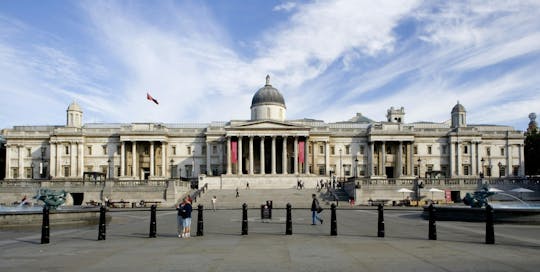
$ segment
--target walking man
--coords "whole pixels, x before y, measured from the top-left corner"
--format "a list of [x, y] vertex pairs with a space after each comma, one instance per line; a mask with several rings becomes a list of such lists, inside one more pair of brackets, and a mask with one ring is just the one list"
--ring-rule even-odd
[[212, 208], [215, 213], [215, 211], [216, 203], [217, 199], [215, 195], [214, 195], [211, 201], [212, 205]]
[[312, 225], [316, 225], [316, 220], [318, 220], [322, 225], [323, 223], [323, 219], [321, 219], [318, 215], [322, 210], [322, 208], [321, 208], [318, 200], [315, 194], [312, 194], [312, 203], [311, 207], [312, 215]]

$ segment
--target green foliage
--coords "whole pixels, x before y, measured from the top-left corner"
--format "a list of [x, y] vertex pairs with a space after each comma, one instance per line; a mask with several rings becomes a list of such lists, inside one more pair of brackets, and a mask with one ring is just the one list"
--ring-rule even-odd
[[540, 134], [536, 133], [531, 133], [526, 136], [524, 149], [525, 161], [525, 165], [526, 175], [540, 175]]

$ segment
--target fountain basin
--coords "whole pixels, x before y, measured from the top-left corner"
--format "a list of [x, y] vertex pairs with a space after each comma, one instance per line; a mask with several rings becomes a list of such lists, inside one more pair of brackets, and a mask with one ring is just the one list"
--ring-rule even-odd
[[[99, 208], [91, 207], [93, 208], [79, 207], [69, 207], [71, 208], [66, 208], [50, 211], [49, 216], [50, 226], [74, 225], [95, 225], [99, 224], [100, 212]], [[42, 226], [43, 214], [42, 207], [35, 207], [24, 209], [12, 209], [3, 207], [0, 211], [0, 229], [5, 228], [37, 227]], [[106, 219], [107, 224], [111, 220], [111, 216], [107, 214]]]
[[[536, 224], [540, 224], [540, 207], [536, 206], [521, 206], [499, 205], [492, 205], [494, 212], [494, 223], [515, 223]], [[437, 221], [455, 221], [478, 222], [485, 222], [485, 208], [473, 208], [465, 206], [435, 206], [435, 216]], [[423, 209], [422, 218], [428, 219], [428, 206], [424, 206]]]

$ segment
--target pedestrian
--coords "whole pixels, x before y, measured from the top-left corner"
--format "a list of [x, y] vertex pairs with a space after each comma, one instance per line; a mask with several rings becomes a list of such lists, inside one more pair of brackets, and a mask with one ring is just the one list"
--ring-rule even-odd
[[216, 203], [217, 199], [215, 195], [214, 195], [211, 201], [212, 205], [212, 208], [215, 213], [215, 211]]
[[183, 210], [184, 202], [180, 202], [180, 203], [176, 205], [177, 215], [177, 227], [178, 237], [181, 238], [183, 237]]
[[240, 197], [239, 196], [239, 191], [237, 186], [236, 191], [236, 198]]
[[246, 189], [247, 189], [251, 188], [249, 186], [249, 182], [247, 182], [246, 185]]
[[181, 214], [183, 221], [183, 230], [182, 232], [183, 238], [189, 238], [190, 236], [191, 216], [192, 210], [192, 206], [190, 202], [189, 202], [187, 198], [185, 198], [184, 201], [184, 205], [183, 205], [181, 210]]
[[323, 210], [320, 206], [319, 202], [315, 194], [312, 194], [312, 203], [311, 207], [312, 215], [312, 225], [316, 225], [316, 220], [318, 220], [322, 225], [323, 223], [323, 219], [322, 219], [317, 215]]

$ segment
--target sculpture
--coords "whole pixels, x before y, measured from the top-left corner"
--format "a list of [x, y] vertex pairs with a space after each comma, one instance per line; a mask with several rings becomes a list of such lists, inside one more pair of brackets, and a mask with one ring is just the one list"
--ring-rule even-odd
[[67, 192], [63, 190], [59, 191], [59, 192], [45, 188], [40, 188], [36, 196], [34, 196], [35, 199], [40, 200], [44, 202], [46, 207], [52, 210], [54, 210], [65, 202], [67, 194]]
[[484, 206], [487, 206], [488, 201], [487, 200], [488, 197], [494, 195], [495, 193], [496, 192], [491, 192], [485, 187], [478, 191], [474, 192], [472, 196], [470, 193], [466, 193], [465, 197], [463, 199], [463, 203], [473, 208], [480, 208]]

